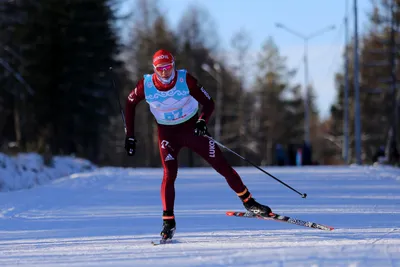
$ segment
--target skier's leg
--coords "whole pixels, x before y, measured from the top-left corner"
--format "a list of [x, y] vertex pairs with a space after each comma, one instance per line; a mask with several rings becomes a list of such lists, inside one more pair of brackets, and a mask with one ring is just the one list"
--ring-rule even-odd
[[219, 173], [224, 176], [227, 182], [233, 191], [235, 191], [239, 198], [242, 200], [245, 207], [248, 210], [258, 214], [264, 214], [268, 215], [272, 210], [267, 206], [262, 205], [255, 201], [250, 192], [244, 184], [240, 176], [239, 175], [226, 160], [218, 146], [214, 141], [206, 137], [202, 136], [194, 136], [190, 135], [187, 139], [186, 145], [202, 157]]
[[177, 176], [178, 164], [177, 160], [179, 152], [181, 147], [172, 140], [163, 135], [162, 131], [159, 130], [159, 151], [162, 164], [163, 168], [163, 178], [160, 191], [163, 208], [163, 230], [161, 231], [161, 235], [163, 239], [169, 239], [173, 237], [175, 230], [176, 226], [174, 214], [175, 189], [174, 184]]
[[231, 188], [240, 197], [244, 200], [251, 196], [251, 195], [244, 184], [241, 178], [238, 174], [225, 159], [221, 151], [215, 142], [203, 136], [196, 136], [192, 135], [187, 137], [186, 142], [187, 147], [191, 149], [198, 154], [204, 159], [219, 173], [225, 178], [228, 184]]

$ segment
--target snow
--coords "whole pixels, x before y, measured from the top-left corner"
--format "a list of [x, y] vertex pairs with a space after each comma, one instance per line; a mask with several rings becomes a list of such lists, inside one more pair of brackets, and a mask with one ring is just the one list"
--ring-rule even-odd
[[[210, 168], [181, 168], [176, 183], [176, 204], [177, 230], [174, 244], [153, 247], [150, 241], [157, 241], [162, 222], [159, 191], [163, 169], [129, 168], [96, 168], [49, 180], [41, 185], [27, 189], [0, 193], [0, 266], [195, 266], [199, 267], [212, 266], [346, 266], [350, 267], [373, 266], [400, 266], [400, 169], [383, 166], [349, 166], [335, 167], [319, 166], [315, 167], [304, 167], [264, 168], [269, 172], [301, 192], [307, 193], [308, 197], [304, 199], [253, 167], [241, 167], [235, 168], [257, 200], [268, 205], [277, 213], [332, 226], [336, 229], [330, 232], [277, 222], [245, 218], [228, 217], [224, 213], [229, 210], [243, 210], [241, 203], [220, 175]], [[55, 167], [53, 173], [63, 173]], [[74, 159], [64, 160], [73, 163]], [[46, 168], [43, 173], [50, 172]]]
[[23, 153], [19, 154], [15, 157], [10, 157], [0, 152], [0, 191], [10, 191], [30, 188], [37, 185], [43, 184], [60, 177], [75, 173], [78, 173], [95, 169], [95, 165], [87, 160], [79, 158], [75, 158], [70, 156], [58, 156], [54, 157], [50, 165], [52, 166], [46, 166], [42, 157], [36, 153]]

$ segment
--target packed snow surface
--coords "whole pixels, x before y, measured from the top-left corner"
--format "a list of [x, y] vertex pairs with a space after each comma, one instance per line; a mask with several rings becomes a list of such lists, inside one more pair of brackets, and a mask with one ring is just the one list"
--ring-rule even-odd
[[[150, 242], [159, 240], [162, 209], [159, 193], [163, 169], [96, 168], [87, 164], [83, 171], [68, 169], [71, 174], [61, 174], [74, 159], [62, 159], [51, 169], [42, 169], [35, 172], [38, 177], [50, 177], [41, 182], [32, 182], [31, 176], [16, 175], [15, 168], [0, 168], [0, 178], [7, 189], [0, 193], [0, 266], [172, 266], [176, 267], [185, 266], [305, 266], [309, 267], [332, 266], [400, 266], [400, 169], [385, 167], [348, 166], [340, 167], [300, 167], [264, 168], [301, 192], [309, 194], [305, 199], [251, 166], [236, 168], [255, 198], [260, 202], [268, 205], [277, 213], [332, 226], [336, 229], [330, 232], [277, 222], [254, 219], [229, 217], [224, 214], [229, 210], [244, 210], [239, 200], [223, 178], [211, 168], [180, 169], [176, 183], [176, 198], [175, 213], [177, 222], [176, 243], [153, 247]], [[53, 178], [55, 174], [60, 174], [57, 180]]]

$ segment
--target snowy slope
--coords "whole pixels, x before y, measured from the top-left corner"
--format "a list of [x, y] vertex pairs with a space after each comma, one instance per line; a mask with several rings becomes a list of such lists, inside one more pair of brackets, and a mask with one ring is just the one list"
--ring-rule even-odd
[[400, 170], [388, 167], [304, 167], [300, 168], [267, 168], [270, 172], [300, 191], [308, 194], [308, 198], [304, 199], [254, 168], [236, 168], [257, 200], [268, 205], [278, 213], [333, 226], [336, 230], [328, 232], [277, 222], [229, 217], [224, 214], [228, 210], [243, 210], [242, 205], [221, 176], [209, 168], [181, 169], [176, 184], [177, 243], [154, 247], [149, 242], [157, 240], [161, 225], [161, 206], [159, 195], [162, 169], [142, 169], [100, 168], [90, 172], [71, 175], [31, 189], [0, 193], [0, 266], [200, 266], [352, 266], [400, 266]]

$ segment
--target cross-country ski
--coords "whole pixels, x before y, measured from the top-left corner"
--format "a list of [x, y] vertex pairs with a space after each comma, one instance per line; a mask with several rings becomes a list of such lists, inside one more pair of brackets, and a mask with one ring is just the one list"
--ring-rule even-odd
[[233, 211], [228, 211], [227, 210], [226, 215], [230, 216], [246, 218], [254, 218], [267, 220], [271, 220], [280, 222], [284, 222], [301, 226], [318, 229], [328, 231], [332, 231], [334, 228], [330, 226], [323, 225], [318, 223], [307, 221], [302, 220], [287, 216], [285, 216], [273, 213], [267, 216], [263, 216], [255, 214], [251, 212], [245, 211], [247, 212]]

